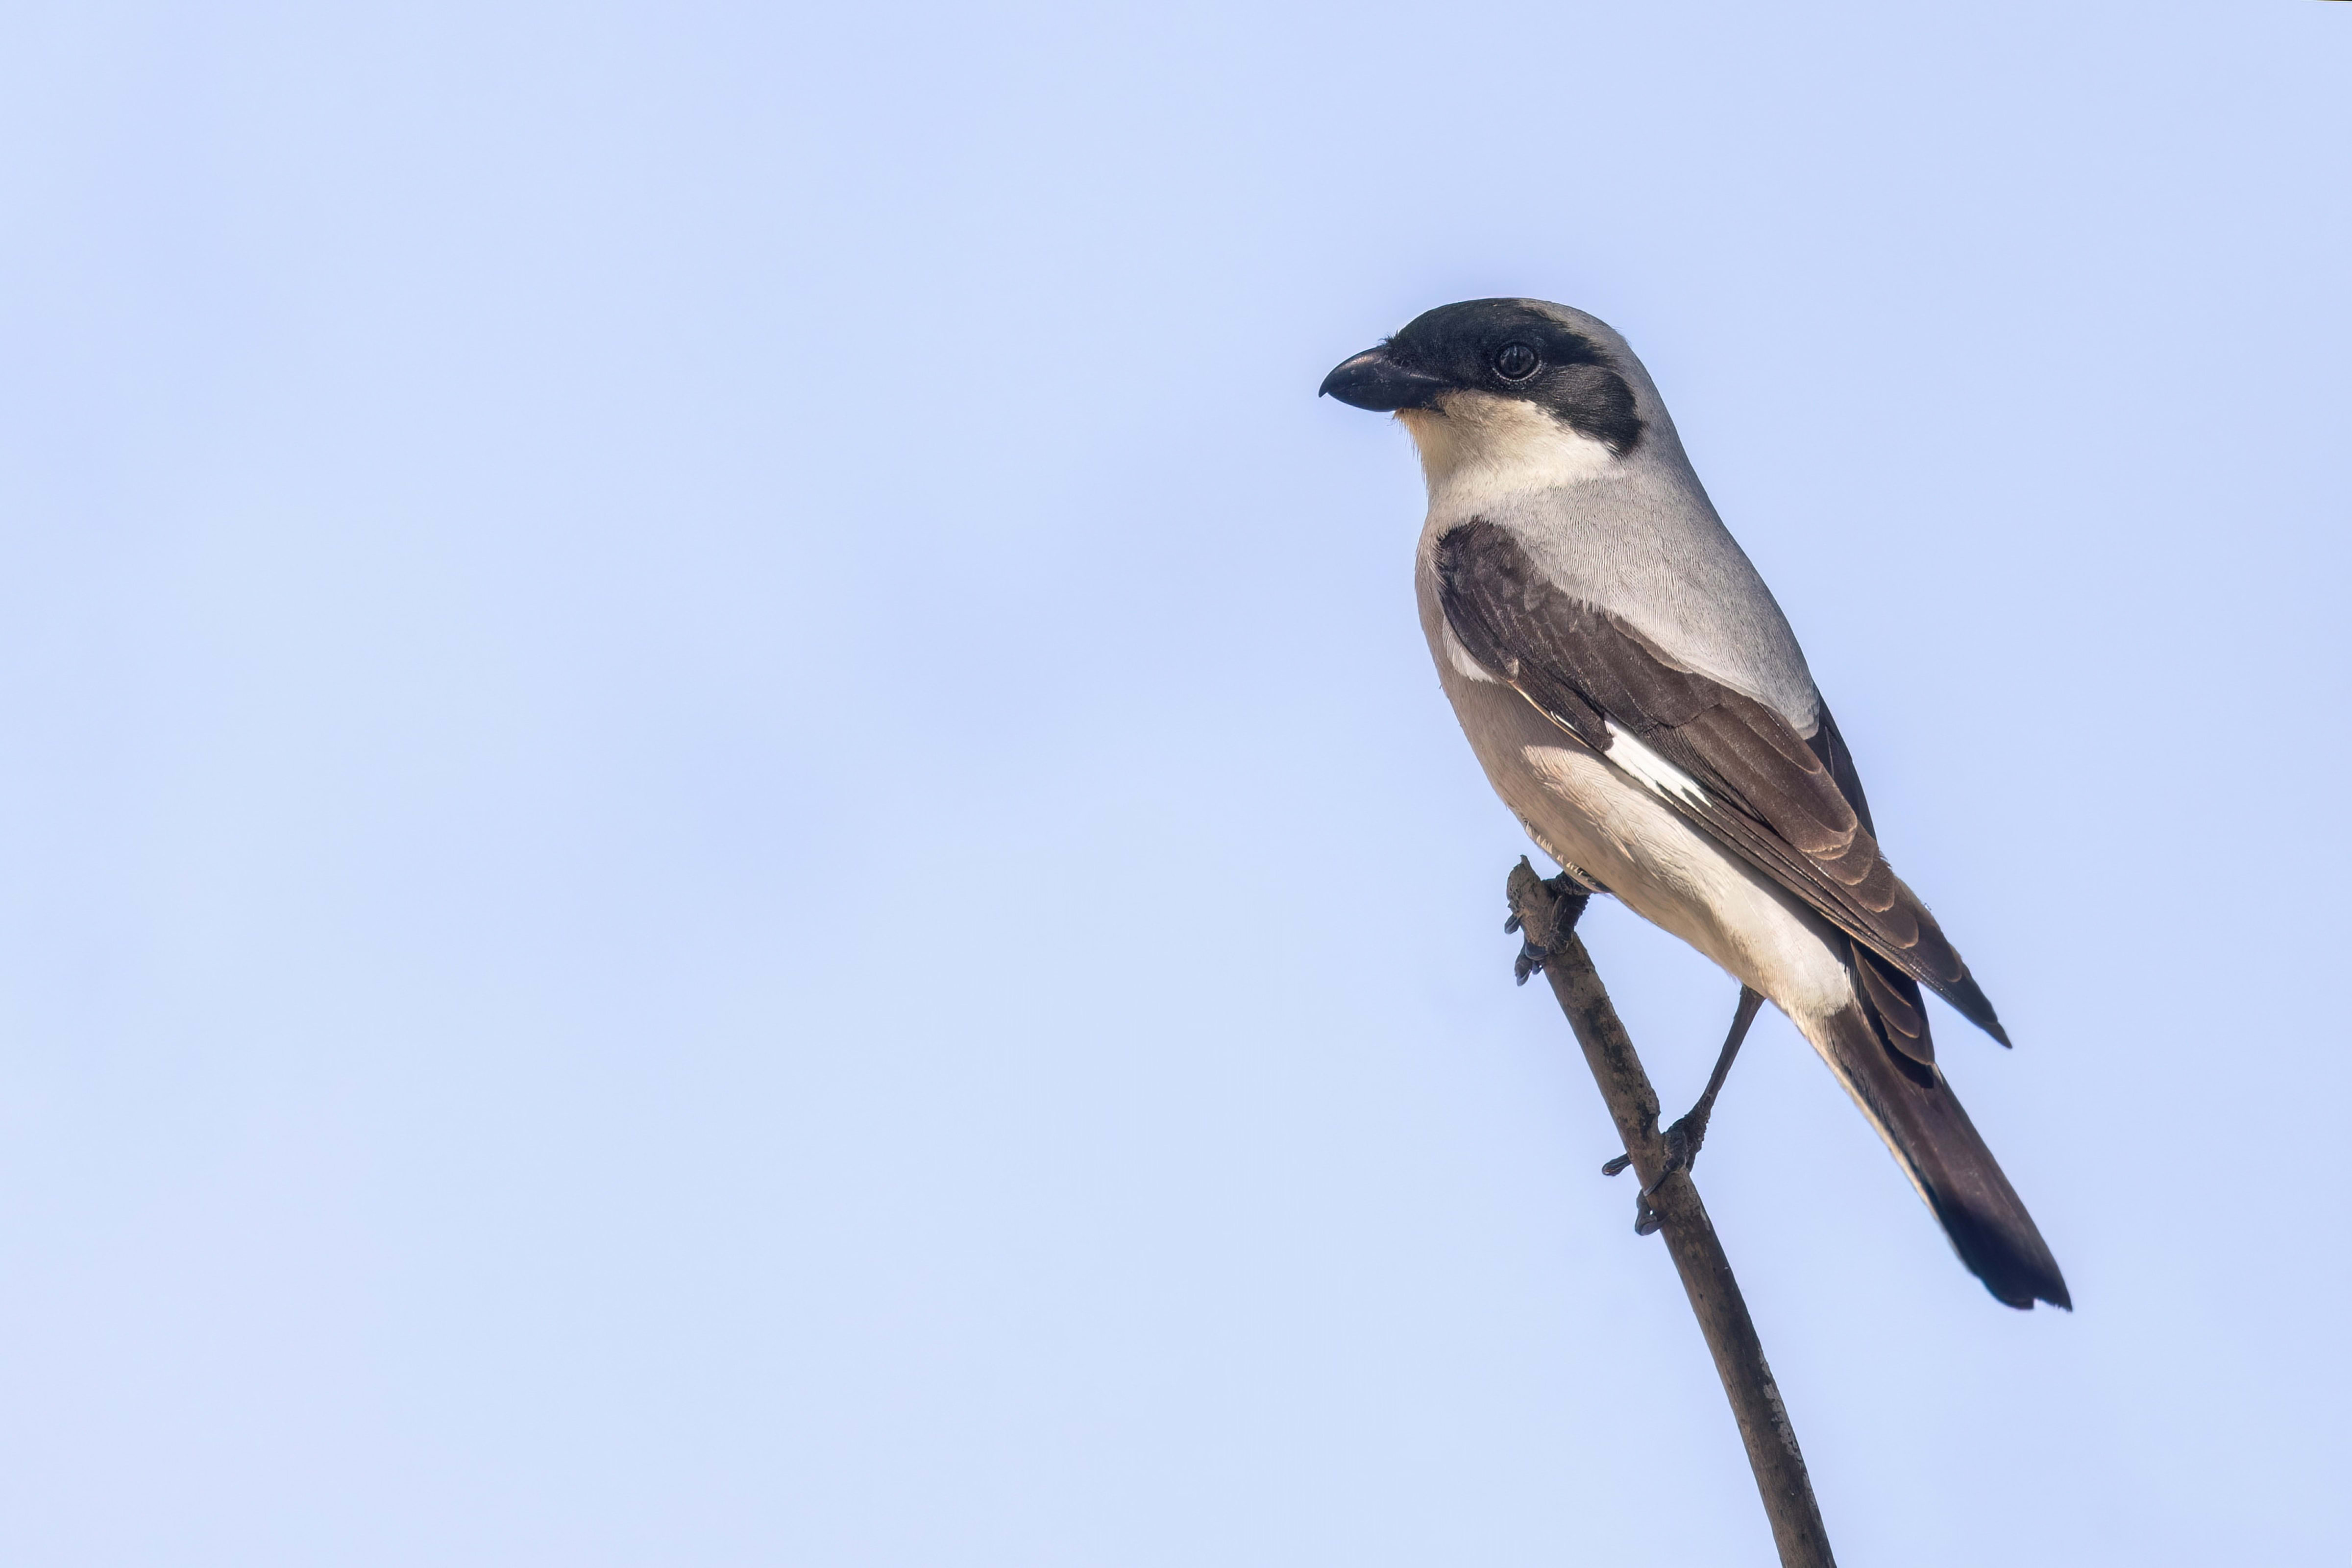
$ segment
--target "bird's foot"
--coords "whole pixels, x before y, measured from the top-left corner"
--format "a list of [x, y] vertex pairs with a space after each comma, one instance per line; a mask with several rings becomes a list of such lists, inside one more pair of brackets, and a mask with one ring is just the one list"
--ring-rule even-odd
[[[1670, 1166], [1668, 1171], [1661, 1176], [1659, 1182], [1639, 1190], [1636, 1197], [1635, 1234], [1645, 1236], [1656, 1232], [1663, 1225], [1663, 1217], [1650, 1200], [1651, 1197], [1677, 1166]], [[1621, 1174], [1632, 1165], [1632, 1155], [1622, 1154], [1604, 1163], [1601, 1170], [1605, 1176], [1614, 1176]]]
[[[1690, 1168], [1702, 1146], [1712, 1106], [1701, 1106], [1679, 1118], [1667, 1128], [1664, 1135], [1669, 1155], [1659, 1179], [1661, 1183], [1674, 1172]], [[1650, 1190], [1654, 1190], [1658, 1183], [1653, 1183]]]
[[[1690, 1167], [1703, 1142], [1706, 1120], [1695, 1113], [1677, 1119], [1663, 1134], [1667, 1145], [1667, 1158], [1658, 1182], [1652, 1182], [1644, 1190], [1654, 1192], [1666, 1176]], [[1631, 1154], [1622, 1154], [1604, 1163], [1601, 1172], [1606, 1176], [1614, 1176], [1621, 1174], [1632, 1165]]]
[[[1545, 964], [1558, 950], [1538, 946], [1531, 936], [1523, 935], [1522, 947], [1513, 961], [1515, 982], [1523, 987], [1532, 976], [1542, 971]], [[1522, 933], [1522, 921], [1515, 913], [1506, 923], [1506, 934]]]
[[[1513, 964], [1516, 983], [1523, 985], [1565, 946], [1590, 895], [1590, 889], [1567, 872], [1549, 879], [1535, 879], [1523, 857], [1520, 872], [1513, 873], [1514, 907], [1504, 927], [1506, 934], [1523, 934], [1522, 946]], [[1531, 885], [1523, 889], [1518, 883], [1523, 874]], [[1535, 917], [1533, 925], [1524, 916], [1531, 915]]]
[[1634, 1229], [1636, 1236], [1647, 1236], [1654, 1233], [1663, 1227], [1663, 1215], [1651, 1204], [1648, 1191], [1637, 1195]]

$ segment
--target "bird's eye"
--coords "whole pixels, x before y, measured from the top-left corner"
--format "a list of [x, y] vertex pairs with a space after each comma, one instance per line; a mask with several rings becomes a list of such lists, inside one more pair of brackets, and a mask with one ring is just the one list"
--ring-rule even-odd
[[1535, 372], [1540, 362], [1539, 356], [1534, 348], [1525, 342], [1513, 342], [1506, 345], [1496, 351], [1493, 361], [1496, 371], [1506, 380], [1521, 381]]

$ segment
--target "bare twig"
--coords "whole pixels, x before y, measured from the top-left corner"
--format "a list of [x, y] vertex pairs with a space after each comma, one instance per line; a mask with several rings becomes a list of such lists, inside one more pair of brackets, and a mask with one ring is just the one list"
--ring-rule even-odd
[[1730, 1266], [1695, 1186], [1658, 1127], [1658, 1098], [1573, 926], [1586, 904], [1585, 894], [1538, 878], [1524, 858], [1508, 878], [1510, 907], [1581, 1047], [1643, 1188], [1643, 1227], [1661, 1229], [1732, 1406], [1784, 1568], [1833, 1568], [1832, 1552], [1796, 1438]]

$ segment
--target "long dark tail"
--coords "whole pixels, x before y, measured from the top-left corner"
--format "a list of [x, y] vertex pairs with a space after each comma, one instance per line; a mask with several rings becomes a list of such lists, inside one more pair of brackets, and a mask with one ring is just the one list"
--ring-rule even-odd
[[1812, 1040], [1889, 1145], [1933, 1209], [1962, 1261], [1998, 1300], [2013, 1308], [2030, 1309], [2036, 1300], [2071, 1310], [2069, 1294], [2057, 1264], [2030, 1215], [1932, 1060], [1917, 1060], [1926, 1032], [1915, 989], [1912, 999], [1921, 1035], [1907, 1052], [1896, 1050], [1862, 999], [1822, 1025]]

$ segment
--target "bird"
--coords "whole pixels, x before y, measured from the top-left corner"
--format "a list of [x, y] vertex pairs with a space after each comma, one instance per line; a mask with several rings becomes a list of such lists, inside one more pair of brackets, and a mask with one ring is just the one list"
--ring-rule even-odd
[[[1532, 298], [1486, 298], [1439, 306], [1331, 370], [1319, 392], [1355, 408], [1393, 413], [1418, 449], [1429, 501], [1415, 559], [1416, 604], [1441, 684], [1492, 787], [1575, 891], [1608, 894], [1710, 958], [1741, 984], [1744, 1018], [1759, 994], [1789, 1018], [1849, 1092], [1941, 1225], [1961, 1262], [2005, 1305], [2073, 1307], [2061, 1270], [2032, 1218], [1963, 1109], [1937, 1058], [1922, 988], [2006, 1047], [2010, 1041], [1991, 1003], [1922, 901], [1896, 876], [1882, 849], [1855, 764], [1780, 605], [1709, 500], [1651, 376], [1618, 331], [1581, 309]], [[1707, 1103], [1746, 1025], [1738, 1019]]]

